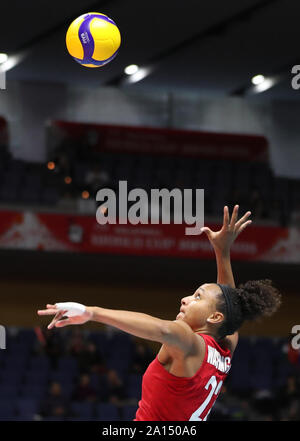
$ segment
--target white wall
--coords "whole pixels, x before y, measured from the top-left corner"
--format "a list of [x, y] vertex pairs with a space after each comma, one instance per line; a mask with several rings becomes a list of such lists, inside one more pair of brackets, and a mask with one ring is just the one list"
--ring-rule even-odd
[[11, 130], [11, 149], [15, 157], [27, 160], [46, 161], [46, 145], [45, 126], [47, 121], [53, 119], [61, 119], [87, 122], [135, 125], [159, 127], [172, 127], [220, 132], [257, 134], [266, 136], [270, 140], [272, 166], [276, 174], [283, 176], [300, 177], [300, 125], [297, 118], [300, 113], [300, 104], [280, 102], [260, 102], [238, 98], [210, 99], [200, 99], [196, 95], [176, 94], [171, 97], [160, 92], [134, 92], [130, 89], [124, 90], [109, 88], [95, 89], [44, 83], [27, 83], [7, 82], [7, 89], [0, 92], [0, 114], [8, 119]]

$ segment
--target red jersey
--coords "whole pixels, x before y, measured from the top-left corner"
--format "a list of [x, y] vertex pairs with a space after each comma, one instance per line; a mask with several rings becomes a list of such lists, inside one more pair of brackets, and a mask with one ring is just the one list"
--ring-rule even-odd
[[202, 365], [193, 377], [178, 377], [168, 372], [158, 360], [157, 356], [150, 364], [143, 376], [142, 389], [142, 395], [134, 421], [205, 421], [208, 416], [231, 366], [231, 355], [230, 350], [221, 348], [213, 337], [203, 334], [198, 334], [205, 340], [205, 355]]

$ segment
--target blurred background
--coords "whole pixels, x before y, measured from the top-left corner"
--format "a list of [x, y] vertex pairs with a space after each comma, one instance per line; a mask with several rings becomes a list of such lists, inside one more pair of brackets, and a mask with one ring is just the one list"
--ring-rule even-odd
[[[140, 396], [142, 375], [160, 347], [107, 327], [86, 325], [47, 332], [47, 322], [35, 313], [47, 304], [59, 301], [78, 301], [84, 304], [143, 312], [165, 319], [175, 319], [183, 296], [190, 294], [202, 283], [216, 281], [216, 271], [213, 252], [205, 236], [185, 236], [183, 225], [97, 225], [95, 192], [106, 187], [117, 190], [120, 179], [128, 181], [128, 188], [143, 188], [149, 193], [151, 188], [203, 188], [205, 192], [205, 224], [215, 229], [221, 225], [223, 205], [240, 204], [240, 214], [251, 209], [253, 224], [240, 237], [232, 249], [233, 268], [237, 284], [253, 279], [270, 278], [283, 293], [283, 305], [276, 315], [259, 323], [244, 325], [231, 372], [210, 415], [210, 420], [300, 420], [300, 351], [291, 344], [293, 326], [299, 324], [300, 204], [300, 90], [293, 86], [293, 67], [300, 64], [298, 19], [300, 10], [297, 0], [191, 1], [184, 3], [172, 0], [146, 2], [113, 0], [102, 1], [42, 2], [28, 0], [26, 4], [14, 1], [2, 5], [0, 36], [1, 68], [6, 74], [6, 88], [0, 91], [0, 258], [1, 325], [6, 328], [6, 349], [0, 349], [0, 419], [5, 420], [133, 420]], [[69, 25], [77, 16], [90, 11], [102, 12], [114, 20], [122, 33], [122, 45], [117, 58], [104, 68], [90, 69], [78, 65], [65, 50], [65, 34]], [[133, 64], [137, 66], [131, 75], [125, 74], [125, 68]]]

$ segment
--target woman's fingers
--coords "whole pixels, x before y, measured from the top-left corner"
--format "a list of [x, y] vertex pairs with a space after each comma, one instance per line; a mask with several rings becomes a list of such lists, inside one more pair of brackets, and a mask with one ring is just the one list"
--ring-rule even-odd
[[239, 229], [242, 224], [246, 221], [251, 214], [251, 213], [249, 210], [237, 223], [236, 221], [235, 228], [238, 229]]
[[229, 211], [228, 206], [225, 206], [224, 209], [223, 224], [224, 227], [228, 227], [229, 225]]
[[66, 310], [58, 310], [57, 306], [52, 304], [47, 304], [46, 307], [47, 309], [37, 311], [38, 315], [45, 316], [50, 315], [54, 315], [54, 317], [50, 323], [47, 328], [49, 329], [53, 329], [55, 327], [63, 327], [68, 325], [73, 324], [72, 318], [62, 319], [63, 317], [67, 312]]
[[46, 307], [47, 309], [42, 310], [38, 310], [37, 313], [40, 315], [52, 315], [57, 313], [58, 311], [56, 305], [52, 304], [47, 304]]
[[59, 328], [69, 325], [73, 324], [72, 318], [68, 318], [68, 319], [61, 320], [57, 322], [55, 326], [58, 328]]
[[237, 232], [237, 235], [239, 235], [246, 227], [252, 223], [252, 220], [249, 220], [247, 221], [240, 226]]
[[52, 329], [57, 323], [64, 315], [67, 312], [65, 311], [59, 311], [55, 316], [50, 324], [48, 325], [48, 329]]
[[234, 228], [235, 225], [237, 220], [239, 207], [238, 205], [235, 205], [233, 211], [231, 219], [229, 226], [230, 228]]
[[58, 312], [57, 309], [47, 309], [45, 310], [38, 310], [38, 315], [52, 315], [57, 313]]

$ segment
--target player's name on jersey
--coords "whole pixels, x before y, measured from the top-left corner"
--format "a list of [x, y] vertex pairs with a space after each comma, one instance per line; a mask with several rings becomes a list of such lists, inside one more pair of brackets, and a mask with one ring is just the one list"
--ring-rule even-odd
[[217, 350], [209, 345], [208, 344], [208, 348], [207, 363], [208, 363], [214, 366], [219, 370], [222, 372], [227, 373], [229, 372], [231, 365], [231, 361], [230, 357], [225, 357], [220, 354]]

